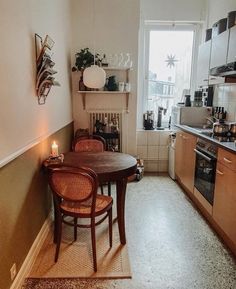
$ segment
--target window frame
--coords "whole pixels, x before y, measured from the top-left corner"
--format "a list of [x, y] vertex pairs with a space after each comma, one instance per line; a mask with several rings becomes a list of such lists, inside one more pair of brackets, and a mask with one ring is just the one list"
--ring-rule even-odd
[[192, 96], [196, 86], [196, 67], [198, 52], [198, 48], [200, 40], [201, 23], [181, 22], [175, 22], [177, 23], [169, 22], [162, 22], [144, 21], [144, 27], [143, 32], [144, 30], [143, 57], [143, 66], [144, 70], [143, 74], [142, 79], [143, 86], [141, 95], [143, 95], [142, 104], [142, 110], [143, 114], [147, 109], [148, 105], [148, 86], [149, 78], [148, 80], [149, 72], [149, 61], [150, 39], [150, 32], [153, 31], [174, 31], [172, 30], [181, 31], [193, 31], [194, 35], [193, 35], [192, 58], [190, 82], [190, 91]]

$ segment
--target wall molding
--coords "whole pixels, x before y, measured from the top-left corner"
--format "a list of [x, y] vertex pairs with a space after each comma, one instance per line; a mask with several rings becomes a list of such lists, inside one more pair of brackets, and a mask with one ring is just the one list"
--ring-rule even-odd
[[0, 168], [4, 166], [8, 163], [10, 162], [25, 152], [33, 147], [46, 139], [53, 134], [62, 129], [66, 126], [72, 123], [74, 121], [72, 120], [71, 120], [62, 127], [55, 130], [50, 131], [37, 138], [36, 138], [30, 142], [26, 145], [15, 152], [6, 157], [1, 160], [0, 161]]
[[21, 288], [24, 282], [25, 278], [27, 278], [39, 252], [50, 230], [52, 222], [52, 214], [50, 211], [49, 215], [45, 221], [37, 236], [32, 245], [26, 257], [11, 286], [10, 289], [17, 289]]

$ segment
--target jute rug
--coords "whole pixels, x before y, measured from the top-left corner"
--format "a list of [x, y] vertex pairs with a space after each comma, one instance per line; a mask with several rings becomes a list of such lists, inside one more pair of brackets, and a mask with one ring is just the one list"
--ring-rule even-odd
[[123, 246], [120, 244], [117, 221], [113, 223], [113, 245], [111, 249], [109, 246], [109, 242], [108, 221], [105, 221], [96, 228], [97, 248], [97, 258], [98, 270], [95, 274], [93, 270], [92, 251], [90, 229], [78, 228], [78, 234], [77, 241], [73, 243], [73, 228], [69, 226], [63, 226], [62, 239], [58, 262], [54, 263], [55, 245], [53, 242], [52, 232], [49, 233], [43, 245], [30, 274], [28, 278], [102, 278], [106, 279], [127, 278], [131, 278], [131, 274], [127, 248], [127, 245]]

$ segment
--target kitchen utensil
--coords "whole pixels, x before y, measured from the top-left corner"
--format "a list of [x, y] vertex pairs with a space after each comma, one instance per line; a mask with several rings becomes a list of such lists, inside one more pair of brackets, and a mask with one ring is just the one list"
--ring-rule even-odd
[[224, 19], [221, 19], [214, 24], [213, 23], [212, 30], [212, 37], [214, 37], [223, 32], [227, 29], [227, 21], [228, 19], [226, 18], [222, 18]]
[[148, 112], [144, 113], [143, 118], [143, 125], [145, 130], [153, 130], [154, 128], [154, 112], [152, 111], [146, 111]]
[[213, 123], [213, 133], [216, 134], [222, 134], [220, 135], [227, 134], [229, 131], [229, 124], [217, 122]]
[[230, 131], [229, 129], [231, 136], [233, 135], [236, 135], [236, 123], [231, 123], [230, 126]]
[[235, 24], [236, 26], [236, 11], [232, 11], [228, 13], [228, 29], [234, 26]]

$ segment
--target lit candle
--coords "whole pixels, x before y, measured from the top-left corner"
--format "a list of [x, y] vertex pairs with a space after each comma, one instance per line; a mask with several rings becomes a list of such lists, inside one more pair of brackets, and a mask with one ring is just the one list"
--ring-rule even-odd
[[58, 146], [56, 142], [54, 141], [52, 144], [51, 148], [52, 156], [53, 157], [57, 157], [58, 155]]

